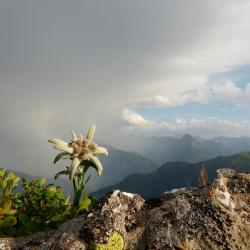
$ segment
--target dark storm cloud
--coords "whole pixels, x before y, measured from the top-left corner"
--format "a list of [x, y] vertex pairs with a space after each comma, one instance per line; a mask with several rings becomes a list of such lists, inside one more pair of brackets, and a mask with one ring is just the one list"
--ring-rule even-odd
[[[83, 1], [19, 1], [7, 0], [0, 2], [0, 111], [1, 118], [0, 129], [0, 164], [6, 164], [15, 168], [19, 166], [26, 171], [34, 164], [35, 172], [47, 174], [51, 164], [52, 153], [46, 141], [51, 136], [63, 137], [72, 129], [80, 130], [85, 129], [92, 123], [97, 123], [97, 137], [108, 143], [118, 143], [121, 132], [118, 128], [121, 124], [120, 117], [120, 111], [133, 101], [160, 93], [172, 93], [196, 87], [200, 84], [200, 80], [196, 80], [196, 74], [189, 73], [185, 75], [186, 81], [176, 80], [181, 74], [177, 71], [184, 66], [172, 68], [167, 66], [174, 58], [196, 49], [200, 43], [206, 42], [222, 20], [228, 9], [224, 1], [190, 1]], [[200, 74], [206, 76], [207, 72], [203, 70]]]

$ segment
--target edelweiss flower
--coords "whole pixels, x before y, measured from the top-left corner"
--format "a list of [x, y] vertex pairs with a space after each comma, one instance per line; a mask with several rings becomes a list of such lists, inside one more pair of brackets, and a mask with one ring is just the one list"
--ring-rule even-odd
[[98, 145], [93, 143], [93, 139], [95, 131], [95, 124], [89, 130], [86, 138], [85, 139], [81, 133], [79, 140], [76, 135], [75, 131], [72, 131], [73, 140], [69, 143], [63, 140], [55, 138], [49, 140], [49, 142], [54, 144], [53, 148], [63, 151], [63, 152], [57, 155], [54, 161], [54, 164], [61, 159], [71, 159], [72, 163], [69, 169], [69, 179], [73, 179], [74, 175], [79, 167], [83, 161], [89, 161], [93, 167], [97, 170], [98, 174], [101, 175], [103, 168], [101, 163], [97, 157], [100, 155], [108, 155], [107, 149], [103, 147], [99, 147]]

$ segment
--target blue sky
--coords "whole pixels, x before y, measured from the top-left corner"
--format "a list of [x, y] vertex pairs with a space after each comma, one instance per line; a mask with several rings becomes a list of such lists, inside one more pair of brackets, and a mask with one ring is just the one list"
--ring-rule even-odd
[[[157, 130], [156, 135], [179, 135], [187, 133], [205, 137], [226, 136], [249, 136], [249, 130], [250, 118], [249, 114], [250, 108], [250, 64], [237, 65], [221, 72], [216, 72], [206, 76], [205, 85], [201, 91], [194, 89], [183, 93], [179, 93], [175, 99], [169, 99], [159, 94], [154, 98], [141, 100], [130, 112], [130, 116], [135, 118], [129, 122], [134, 123], [134, 129], [138, 131], [136, 121], [136, 114], [141, 127], [153, 136], [152, 130]], [[129, 120], [129, 113], [128, 110], [125, 114], [126, 119]]]
[[151, 109], [141, 109], [135, 110], [139, 113], [148, 119], [151, 119], [159, 121], [165, 120], [166, 121], [170, 121], [179, 118], [190, 120], [194, 117], [199, 118], [217, 118], [235, 121], [243, 120], [250, 121], [250, 117], [246, 117], [246, 110], [249, 110], [249, 108], [237, 108], [234, 104], [230, 104], [226, 102], [220, 101], [216, 101], [210, 104], [201, 104], [196, 102], [192, 102], [184, 105], [180, 107], [166, 108], [157, 108], [153, 110]]
[[248, 64], [244, 65], [236, 66], [230, 70], [226, 72], [221, 73], [215, 73], [210, 75], [209, 80], [212, 83], [217, 82], [221, 82], [221, 83], [229, 81], [233, 81], [233, 82], [237, 83], [238, 86], [242, 88], [245, 88], [248, 82], [249, 84], [250, 80], [250, 65]]
[[[160, 122], [161, 121], [172, 121], [179, 118], [190, 120], [194, 117], [203, 119], [208, 118], [223, 119], [233, 121], [246, 121], [250, 122], [250, 115], [248, 115], [250, 110], [250, 105], [239, 106], [235, 103], [227, 101], [219, 100], [215, 100], [206, 104], [202, 104], [198, 102], [194, 101], [189, 102], [181, 106], [173, 107], [147, 108], [137, 108], [134, 110], [143, 116], [143, 117]], [[238, 87], [244, 90], [250, 81], [250, 65], [244, 65], [242, 66], [237, 66], [229, 71], [221, 73], [216, 73], [209, 76], [209, 85], [222, 84], [231, 81], [235, 83]]]

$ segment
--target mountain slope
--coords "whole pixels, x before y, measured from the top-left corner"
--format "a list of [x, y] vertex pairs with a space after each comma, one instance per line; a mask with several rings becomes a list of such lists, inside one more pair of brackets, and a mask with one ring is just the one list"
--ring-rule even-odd
[[189, 135], [184, 135], [184, 136], [175, 141], [173, 145], [172, 146], [172, 153], [169, 158], [168, 161], [183, 161], [194, 162], [211, 158], [215, 156], [215, 154], [214, 150], [210, 147], [203, 141], [197, 139]]
[[113, 147], [109, 146], [104, 146], [108, 148], [109, 156], [107, 157], [102, 157], [101, 160], [104, 169], [103, 173], [101, 177], [97, 176], [97, 175], [93, 169], [92, 173], [92, 177], [90, 183], [89, 181], [89, 186], [90, 190], [96, 190], [100, 188], [105, 186], [114, 184], [122, 180], [126, 177], [132, 174], [137, 173], [149, 173], [154, 171], [160, 166], [152, 161], [134, 152], [129, 152], [117, 149]]
[[99, 197], [103, 196], [107, 191], [114, 189], [119, 189], [119, 190], [133, 193], [137, 193], [145, 197], [153, 197], [158, 196], [164, 192], [171, 189], [184, 187], [189, 186], [197, 186], [200, 184], [198, 183], [199, 169], [203, 164], [206, 168], [209, 180], [212, 180], [216, 175], [216, 170], [220, 168], [231, 168], [241, 172], [246, 172], [250, 171], [250, 152], [243, 152], [245, 153], [237, 154], [232, 156], [226, 157], [219, 157], [209, 160], [197, 163], [179, 162], [172, 162], [163, 164], [159, 169], [152, 173], [146, 174], [134, 174], [129, 176], [122, 181], [115, 185], [107, 187], [102, 189], [97, 192], [93, 193], [94, 196]]

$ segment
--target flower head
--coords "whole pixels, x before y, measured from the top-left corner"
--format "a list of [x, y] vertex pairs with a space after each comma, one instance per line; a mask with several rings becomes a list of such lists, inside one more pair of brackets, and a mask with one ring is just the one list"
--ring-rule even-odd
[[103, 147], [99, 147], [98, 145], [93, 143], [93, 139], [95, 131], [95, 124], [89, 130], [85, 139], [81, 133], [80, 138], [77, 138], [76, 134], [73, 130], [72, 133], [73, 140], [68, 143], [63, 140], [55, 138], [49, 140], [50, 143], [54, 144], [54, 148], [63, 151], [63, 152], [57, 155], [54, 161], [54, 164], [61, 159], [71, 159], [72, 161], [71, 165], [69, 168], [69, 178], [72, 180], [79, 166], [82, 166], [83, 161], [88, 161], [97, 171], [101, 176], [103, 168], [101, 163], [97, 157], [100, 155], [108, 155], [107, 149]]

